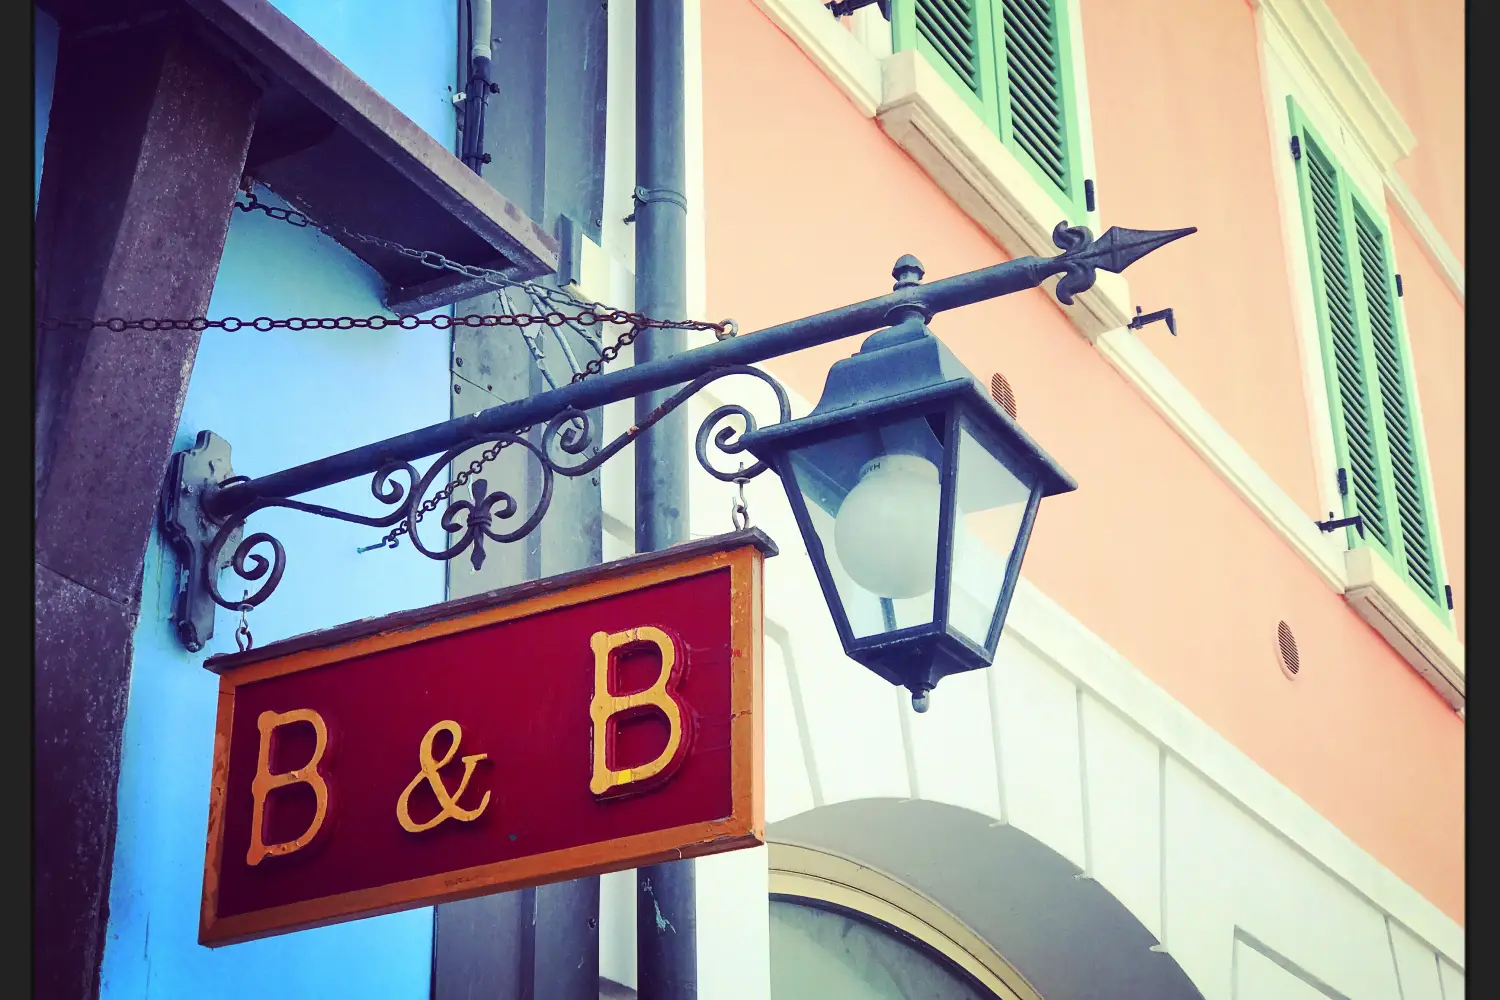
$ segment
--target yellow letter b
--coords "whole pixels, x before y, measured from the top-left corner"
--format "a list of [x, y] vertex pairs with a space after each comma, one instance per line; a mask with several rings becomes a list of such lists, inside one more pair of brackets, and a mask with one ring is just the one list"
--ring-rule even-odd
[[[686, 721], [682, 705], [676, 699], [677, 646], [674, 638], [655, 626], [643, 626], [615, 633], [595, 632], [590, 639], [595, 661], [594, 695], [591, 703], [593, 768], [590, 789], [597, 796], [614, 796], [638, 790], [632, 787], [664, 772], [677, 763], [687, 748]], [[610, 768], [610, 721], [621, 714], [643, 708], [655, 709], [665, 716], [669, 727], [669, 736], [665, 747], [656, 758], [642, 765], [618, 770]], [[609, 687], [610, 664], [615, 649], [641, 643], [653, 644], [660, 650], [661, 670], [655, 682], [645, 690], [622, 696], [611, 694]]]
[[[326, 725], [320, 714], [310, 709], [298, 709], [286, 713], [262, 712], [258, 719], [260, 737], [257, 769], [252, 783], [253, 805], [252, 825], [247, 864], [254, 867], [267, 857], [289, 854], [306, 846], [317, 834], [324, 822], [328, 808], [328, 787], [317, 769], [327, 748], [328, 734]], [[267, 845], [263, 842], [264, 810], [266, 796], [271, 790], [296, 783], [305, 783], [311, 787], [316, 797], [315, 814], [307, 829], [295, 839]], [[275, 729], [297, 722], [308, 722], [314, 727], [316, 741], [312, 755], [306, 764], [291, 771], [273, 774], [270, 770], [272, 736]]]

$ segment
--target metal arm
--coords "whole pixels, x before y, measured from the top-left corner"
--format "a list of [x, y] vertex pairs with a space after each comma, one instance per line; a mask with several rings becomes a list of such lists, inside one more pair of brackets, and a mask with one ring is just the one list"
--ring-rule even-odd
[[[927, 316], [1035, 287], [1052, 274], [1063, 274], [1055, 293], [1065, 305], [1093, 285], [1097, 268], [1119, 273], [1141, 256], [1197, 230], [1143, 231], [1112, 228], [1095, 241], [1087, 229], [1058, 223], [1052, 239], [1064, 252], [1052, 258], [1024, 257], [921, 285], [916, 283], [881, 296], [691, 350], [660, 361], [619, 370], [254, 479], [233, 476], [226, 442], [202, 431], [194, 448], [175, 455], [163, 497], [162, 526], [182, 562], [175, 619], [180, 637], [189, 650], [199, 650], [212, 633], [214, 605], [234, 609], [261, 604], [278, 585], [286, 561], [283, 546], [270, 535], [258, 532], [239, 541], [244, 520], [260, 509], [277, 506], [372, 526], [388, 527], [404, 520], [414, 545], [430, 558], [451, 559], [472, 548], [476, 564], [483, 559], [483, 540], [515, 541], [532, 531], [546, 513], [554, 474], [577, 476], [593, 470], [712, 381], [735, 374], [753, 375], [773, 388], [783, 421], [790, 416], [785, 393], [774, 379], [750, 365], [810, 347], [883, 328], [896, 307], [918, 306]], [[415, 535], [420, 501], [453, 459], [474, 446], [500, 442], [521, 447], [539, 463], [544, 477], [538, 505], [510, 531], [493, 531], [495, 523], [518, 515], [517, 501], [502, 490], [490, 492], [477, 481], [473, 501], [453, 502], [442, 516], [442, 527], [460, 538], [440, 550], [427, 549]], [[568, 460], [590, 448], [594, 433], [586, 411], [672, 386], [684, 386], [636, 426], [581, 463]], [[707, 458], [708, 440], [727, 455], [739, 452], [738, 437], [756, 425], [746, 408], [732, 404], [713, 411], [697, 436], [698, 459], [716, 477], [728, 481], [765, 470], [758, 465], [741, 473], [714, 469]], [[295, 496], [364, 475], [372, 475], [371, 496], [391, 509], [381, 515], [361, 515], [294, 500]], [[224, 600], [216, 579], [228, 566], [247, 582], [266, 578], [259, 591], [239, 601]], [[523, 435], [537, 425], [545, 426], [539, 447]], [[439, 457], [420, 475], [412, 463], [433, 455]], [[712, 429], [734, 415], [744, 426]], [[250, 551], [257, 545], [270, 545], [271, 559]]]

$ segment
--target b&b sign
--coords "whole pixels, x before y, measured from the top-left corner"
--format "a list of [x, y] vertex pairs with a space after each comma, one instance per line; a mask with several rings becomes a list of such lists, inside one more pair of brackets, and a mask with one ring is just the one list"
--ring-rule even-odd
[[762, 563], [775, 548], [760, 532], [748, 531], [687, 544], [568, 575], [300, 637], [206, 661], [221, 676], [199, 941], [218, 945], [436, 903], [763, 843], [761, 768]]

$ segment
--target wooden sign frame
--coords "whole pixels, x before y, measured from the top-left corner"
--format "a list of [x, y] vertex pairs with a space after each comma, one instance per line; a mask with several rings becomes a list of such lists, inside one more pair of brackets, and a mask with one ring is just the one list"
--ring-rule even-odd
[[[762, 677], [763, 633], [763, 557], [777, 553], [774, 543], [758, 529], [748, 529], [476, 596], [295, 637], [244, 652], [210, 657], [203, 665], [221, 676], [215, 741], [199, 937], [200, 944], [215, 946], [401, 910], [685, 858], [764, 844]], [[592, 602], [727, 568], [730, 575], [730, 698], [731, 814], [721, 819], [674, 827], [225, 916], [218, 913], [230, 771], [229, 749], [236, 693], [242, 686], [432, 639]]]

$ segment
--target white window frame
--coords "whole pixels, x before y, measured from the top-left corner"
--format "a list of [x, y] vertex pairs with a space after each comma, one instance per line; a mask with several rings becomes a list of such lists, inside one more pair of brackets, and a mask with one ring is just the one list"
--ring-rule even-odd
[[[1290, 149], [1291, 125], [1287, 100], [1290, 96], [1327, 145], [1342, 171], [1388, 234], [1392, 229], [1385, 190], [1393, 159], [1412, 148], [1395, 140], [1406, 128], [1388, 117], [1351, 108], [1350, 94], [1364, 94], [1363, 106], [1379, 108], [1385, 98], [1370, 99], [1373, 81], [1361, 78], [1362, 64], [1340, 79], [1332, 79], [1326, 51], [1348, 41], [1339, 33], [1319, 57], [1319, 47], [1306, 37], [1308, 29], [1281, 8], [1304, 14], [1313, 6], [1300, 0], [1275, 4], [1263, 2], [1255, 9], [1262, 75], [1284, 249], [1293, 304], [1293, 319], [1302, 367], [1304, 400], [1309, 418], [1319, 502], [1323, 511], [1341, 512], [1344, 500], [1338, 492], [1334, 424], [1314, 296], [1307, 234], [1295, 164]], [[1465, 652], [1451, 621], [1444, 621], [1427, 607], [1409, 582], [1366, 548], [1348, 543], [1338, 531], [1328, 539], [1343, 556], [1346, 573], [1345, 598], [1456, 710], [1465, 704]], [[1416, 434], [1425, 442], [1422, 406], [1415, 377], [1407, 383]], [[1445, 553], [1435, 497], [1427, 506], [1433, 548]], [[1321, 23], [1318, 38], [1326, 42], [1337, 24]], [[1395, 246], [1387, 246], [1392, 271], [1399, 272]], [[1407, 330], [1402, 299], [1393, 300]], [[1431, 482], [1429, 469], [1421, 472]]]
[[[1069, 31], [1068, 50], [1072, 58], [1070, 68], [1073, 74], [1079, 146], [1076, 152], [1082, 165], [1082, 177], [1093, 180], [1095, 160], [1083, 43], [1080, 0], [1064, 0]], [[892, 24], [885, 19], [873, 5], [856, 12], [849, 20], [849, 29], [870, 53], [883, 61], [893, 55]], [[1098, 235], [1100, 225], [1096, 190], [1095, 208], [1080, 222], [1068, 221], [1088, 226]], [[1070, 211], [1053, 193], [1042, 187], [1042, 192], [1048, 196], [1059, 213]], [[1005, 153], [1013, 159], [1016, 155], [1002, 145]]]
[[958, 966], [1002, 1000], [1043, 1000], [1039, 993], [991, 945], [933, 900], [883, 873], [833, 853], [807, 847], [771, 841], [768, 845], [769, 890], [772, 895], [833, 904], [904, 932]]

